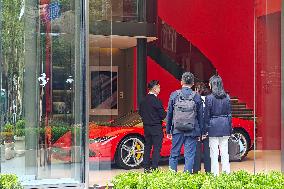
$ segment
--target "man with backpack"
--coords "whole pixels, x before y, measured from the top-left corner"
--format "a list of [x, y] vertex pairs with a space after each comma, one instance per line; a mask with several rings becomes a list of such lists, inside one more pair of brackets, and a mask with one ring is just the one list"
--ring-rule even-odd
[[184, 172], [192, 173], [197, 142], [203, 132], [203, 105], [202, 100], [200, 95], [196, 93], [191, 89], [194, 84], [194, 75], [189, 72], [185, 72], [182, 76], [181, 83], [182, 89], [176, 91], [171, 94], [168, 105], [167, 122], [167, 137], [172, 139], [172, 145], [171, 152], [169, 160], [169, 165], [171, 170], [177, 171], [178, 160], [179, 158], [182, 145], [184, 145], [184, 153], [185, 161]]

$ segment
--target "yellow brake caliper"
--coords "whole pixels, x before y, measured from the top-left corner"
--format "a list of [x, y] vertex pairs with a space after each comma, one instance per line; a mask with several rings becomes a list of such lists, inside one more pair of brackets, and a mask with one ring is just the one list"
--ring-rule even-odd
[[[136, 156], [137, 161], [138, 160], [142, 157], [142, 153], [137, 153]], [[136, 146], [136, 150], [140, 151], [141, 149], [141, 144], [140, 146], [137, 142]]]

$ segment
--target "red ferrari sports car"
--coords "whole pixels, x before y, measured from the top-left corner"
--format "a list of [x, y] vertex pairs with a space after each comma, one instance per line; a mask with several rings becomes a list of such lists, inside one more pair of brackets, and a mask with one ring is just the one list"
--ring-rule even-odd
[[[90, 162], [95, 161], [104, 162], [106, 161], [114, 163], [125, 169], [139, 168], [142, 163], [144, 150], [144, 135], [142, 123], [137, 112], [132, 115], [127, 116], [127, 124], [120, 124], [126, 121], [119, 120], [109, 124], [108, 126], [103, 126], [93, 123], [90, 124], [89, 141], [89, 154]], [[253, 121], [236, 118], [232, 119], [234, 131], [233, 136], [241, 140], [241, 159], [244, 159], [253, 145]], [[53, 158], [71, 162], [71, 137], [72, 139], [71, 132], [68, 132], [58, 139], [54, 144], [52, 154]], [[164, 125], [164, 136], [161, 154], [162, 157], [169, 157], [171, 146], [171, 140], [166, 137], [165, 124]], [[181, 155], [184, 153], [182, 148]]]

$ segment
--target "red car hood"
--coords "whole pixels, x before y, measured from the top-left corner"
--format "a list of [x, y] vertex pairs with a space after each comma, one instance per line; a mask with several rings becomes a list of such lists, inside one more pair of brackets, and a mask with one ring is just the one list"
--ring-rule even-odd
[[[89, 133], [89, 138], [91, 139], [101, 137], [110, 136], [114, 136], [118, 135], [122, 133], [133, 131], [138, 129], [141, 127], [130, 127], [122, 126], [118, 127], [112, 126], [90, 126]], [[142, 127], [141, 128], [142, 130]]]
[[[99, 126], [91, 124], [90, 123], [89, 132], [89, 139], [91, 139], [108, 136], [116, 136], [120, 134], [132, 132], [130, 131], [137, 131], [137, 129], [144, 129], [141, 127], [136, 127], [114, 126]], [[59, 138], [53, 145], [55, 147], [70, 147], [72, 142], [72, 136], [71, 131], [69, 131]]]

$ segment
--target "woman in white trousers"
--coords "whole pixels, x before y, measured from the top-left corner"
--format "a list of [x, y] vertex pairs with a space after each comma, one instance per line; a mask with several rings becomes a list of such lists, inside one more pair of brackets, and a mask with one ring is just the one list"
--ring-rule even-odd
[[205, 102], [205, 107], [204, 116], [205, 126], [207, 133], [209, 137], [209, 142], [211, 162], [211, 171], [215, 176], [219, 175], [219, 166], [218, 157], [220, 153], [221, 157], [222, 171], [226, 173], [230, 173], [230, 168], [228, 148], [228, 140], [232, 132], [231, 115], [231, 108], [230, 99], [229, 95], [225, 93], [222, 80], [220, 76], [215, 75], [210, 78], [209, 83], [212, 93], [206, 97]]

